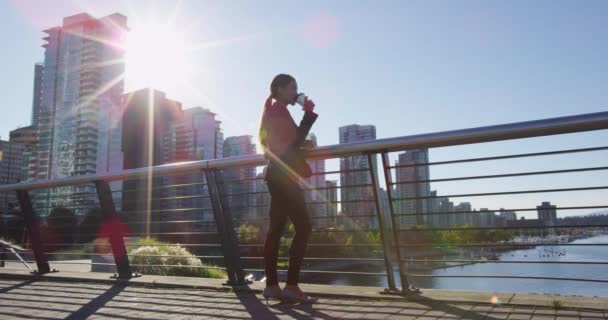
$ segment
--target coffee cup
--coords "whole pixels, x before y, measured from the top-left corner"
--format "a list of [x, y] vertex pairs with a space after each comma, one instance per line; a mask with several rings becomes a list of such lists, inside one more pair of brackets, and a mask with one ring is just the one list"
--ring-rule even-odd
[[306, 95], [303, 93], [299, 93], [296, 98], [296, 103], [303, 107], [306, 101]]

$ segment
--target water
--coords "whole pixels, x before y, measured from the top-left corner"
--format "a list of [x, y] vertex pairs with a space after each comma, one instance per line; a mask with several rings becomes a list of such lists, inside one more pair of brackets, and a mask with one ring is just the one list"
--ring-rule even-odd
[[[546, 293], [570, 295], [595, 296], [608, 296], [608, 283], [543, 280], [516, 279], [440, 278], [418, 278], [410, 280], [415, 286], [422, 288], [523, 293]], [[583, 278], [608, 280], [608, 265], [552, 264], [535, 264], [513, 263], [504, 264], [488, 263], [481, 263], [464, 266], [435, 270], [430, 273], [436, 275], [498, 275], [521, 276], [535, 276], [569, 278]], [[608, 246], [552, 246], [506, 252], [498, 256], [500, 260], [530, 261], [534, 260], [549, 261], [587, 261], [608, 262]], [[303, 282], [310, 282], [340, 285], [378, 286], [387, 287], [386, 277], [351, 275], [341, 275], [317, 274], [304, 276]], [[608, 243], [608, 234], [574, 241], [575, 244], [590, 243]], [[566, 252], [565, 256], [539, 257], [539, 249], [542, 253], [544, 248], [551, 249], [556, 252]], [[384, 272], [383, 264], [374, 265], [368, 264], [368, 266], [357, 270], [369, 272]]]
[[[598, 283], [592, 282], [514, 279], [480, 279], [436, 278], [431, 280], [426, 280], [419, 283], [419, 287], [440, 288], [458, 290], [471, 290], [524, 293], [551, 293], [571, 295], [598, 296], [608, 296], [608, 283]], [[534, 276], [572, 278], [583, 278], [608, 280], [608, 265], [552, 264], [524, 264], [520, 263], [506, 264], [494, 264], [486, 263], [443, 269], [434, 271], [433, 275], [498, 275], [521, 276]], [[508, 252], [499, 256], [499, 260], [512, 260], [523, 261], [530, 260], [553, 261], [587, 261], [608, 262], [608, 247], [602, 246], [556, 246], [547, 248], [559, 252], [565, 250], [566, 256], [539, 257], [539, 250], [543, 253], [543, 246], [533, 249]], [[578, 240], [571, 243], [608, 243], [608, 236], [598, 236], [591, 238]]]

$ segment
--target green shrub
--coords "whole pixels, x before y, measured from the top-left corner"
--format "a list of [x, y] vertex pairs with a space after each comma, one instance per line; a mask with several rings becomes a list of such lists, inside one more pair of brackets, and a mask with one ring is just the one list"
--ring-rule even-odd
[[133, 269], [143, 274], [153, 275], [182, 276], [216, 278], [223, 279], [228, 277], [223, 270], [204, 268], [202, 267], [215, 267], [213, 266], [204, 264], [192, 254], [178, 244], [174, 245], [168, 245], [152, 238], [142, 238], [136, 242], [136, 246], [129, 251], [129, 259]]
[[552, 301], [549, 306], [553, 309], [556, 310], [560, 310], [563, 306], [562, 302], [559, 300], [552, 300]]

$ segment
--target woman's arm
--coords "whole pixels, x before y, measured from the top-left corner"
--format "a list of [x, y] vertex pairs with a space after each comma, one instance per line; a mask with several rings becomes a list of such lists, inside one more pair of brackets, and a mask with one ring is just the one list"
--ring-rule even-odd
[[306, 111], [301, 121], [299, 126], [297, 128], [296, 138], [293, 144], [294, 149], [300, 148], [303, 144], [311, 128], [319, 115], [312, 111]]
[[302, 110], [305, 111], [304, 115], [301, 121], [299, 126], [297, 127], [296, 138], [294, 142], [294, 149], [298, 149], [302, 147], [309, 132], [312, 126], [317, 119], [318, 115], [313, 111], [315, 107], [315, 103], [307, 97], [305, 97], [305, 101]]

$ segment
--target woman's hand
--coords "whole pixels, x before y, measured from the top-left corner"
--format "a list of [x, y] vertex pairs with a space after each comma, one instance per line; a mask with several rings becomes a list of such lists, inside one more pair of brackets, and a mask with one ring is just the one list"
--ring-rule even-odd
[[313, 111], [315, 107], [315, 103], [307, 97], [305, 97], [305, 101], [304, 105], [302, 109], [303, 110], [306, 112], [311, 111], [311, 112]]

